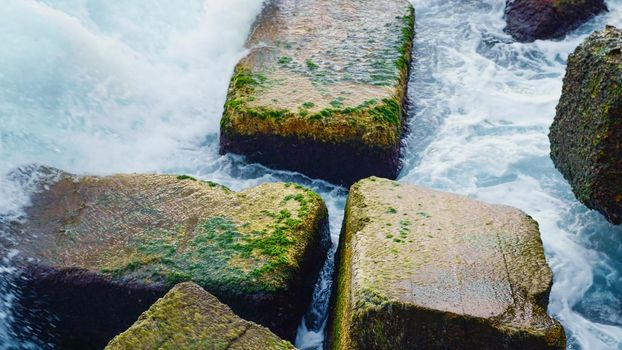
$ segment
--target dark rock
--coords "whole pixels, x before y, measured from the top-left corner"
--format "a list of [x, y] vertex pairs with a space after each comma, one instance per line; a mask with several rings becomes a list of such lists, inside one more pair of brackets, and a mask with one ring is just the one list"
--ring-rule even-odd
[[339, 246], [329, 339], [334, 350], [380, 349], [565, 349], [565, 337], [563, 327], [546, 312], [553, 275], [546, 262], [537, 223], [521, 211], [507, 206], [488, 204], [460, 196], [377, 178], [370, 178], [358, 182], [351, 187], [347, 203], [343, 229]]
[[592, 33], [569, 57], [562, 93], [558, 106], [555, 118], [550, 130], [551, 156], [555, 165], [569, 182], [578, 200], [590, 208], [600, 211], [611, 223], [622, 224], [622, 31], [608, 25], [604, 31]]
[[562, 37], [568, 32], [578, 27], [583, 23], [592, 17], [602, 12], [608, 10], [604, 0], [507, 0], [506, 4], [505, 15], [507, 26], [505, 30], [517, 40], [523, 42], [530, 42], [539, 39], [550, 39]]
[[283, 338], [294, 340], [297, 326], [310, 300], [316, 276], [324, 261], [328, 246], [326, 206], [318, 195], [296, 184], [272, 183], [237, 192], [211, 182], [199, 181], [187, 176], [157, 175], [119, 175], [104, 177], [78, 177], [60, 172], [55, 180], [41, 185], [41, 191], [33, 195], [25, 220], [6, 224], [11, 235], [0, 241], [0, 249], [19, 250], [14, 262], [24, 273], [16, 282], [21, 286], [20, 308], [25, 319], [41, 338], [64, 348], [101, 348], [113, 337], [129, 327], [141, 313], [178, 282], [193, 281], [215, 295], [242, 317], [264, 325]]

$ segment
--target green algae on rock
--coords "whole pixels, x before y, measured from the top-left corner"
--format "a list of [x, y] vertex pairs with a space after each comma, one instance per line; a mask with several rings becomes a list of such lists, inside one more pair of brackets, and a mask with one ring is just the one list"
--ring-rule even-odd
[[[241, 316], [266, 326], [283, 338], [294, 339], [297, 325], [310, 300], [315, 278], [324, 260], [328, 244], [327, 231], [327, 210], [323, 201], [317, 194], [297, 184], [268, 183], [236, 193], [223, 186], [185, 176], [163, 175], [119, 175], [103, 177], [78, 177], [60, 172], [53, 183], [42, 184], [41, 191], [33, 196], [25, 221], [12, 224], [14, 241], [5, 245], [19, 251], [18, 262], [27, 276], [22, 289], [33, 295], [24, 299], [24, 308], [36, 308], [30, 302], [55, 315], [57, 337], [64, 347], [86, 348], [86, 343], [95, 348], [98, 340], [105, 343], [132, 323], [141, 312], [178, 282], [193, 281], [215, 295]], [[45, 323], [46, 314], [37, 319]]]
[[275, 350], [296, 349], [290, 343], [281, 339], [265, 328], [254, 323], [241, 319], [227, 306], [219, 302], [217, 298], [210, 294], [194, 283], [186, 282], [177, 285], [145, 312], [139, 318], [128, 330], [117, 336], [107, 345], [106, 350], [150, 349], [223, 350], [227, 349], [234, 350]]
[[369, 178], [353, 184], [348, 197], [338, 256], [329, 339], [334, 349], [565, 349], [565, 332], [558, 322], [548, 316], [546, 310], [553, 276], [546, 262], [537, 223], [521, 211], [507, 206], [487, 204], [460, 196], [378, 178]]
[[600, 211], [611, 223], [622, 224], [622, 31], [609, 25], [604, 31], [592, 33], [569, 57], [561, 98], [557, 106], [557, 112], [550, 130], [551, 156], [555, 165], [569, 182], [577, 198], [588, 207]]
[[280, 168], [292, 170], [341, 184], [349, 184], [361, 178], [374, 175], [396, 178], [399, 170], [400, 139], [404, 129], [404, 115], [405, 95], [413, 39], [414, 11], [408, 0], [373, 1], [369, 0], [336, 2], [304, 0], [277, 0], [268, 5], [248, 41], [250, 52], [237, 66], [230, 85], [221, 126], [221, 152], [231, 152], [246, 155], [249, 160]]

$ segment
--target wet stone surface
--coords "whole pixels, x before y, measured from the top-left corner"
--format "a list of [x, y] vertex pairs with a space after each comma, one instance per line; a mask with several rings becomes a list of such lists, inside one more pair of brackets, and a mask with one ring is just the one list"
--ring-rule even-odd
[[104, 177], [78, 177], [48, 168], [42, 169], [55, 175], [55, 180], [41, 185], [41, 191], [35, 194], [24, 221], [10, 224], [12, 241], [0, 241], [0, 248], [17, 250], [16, 264], [24, 271], [22, 307], [33, 323], [46, 325], [49, 317], [55, 318], [53, 340], [66, 347], [87, 348], [108, 340], [126, 328], [152, 303], [178, 282], [193, 281], [213, 294], [243, 317], [265, 325], [284, 338], [293, 339], [297, 324], [310, 300], [315, 277], [325, 258], [327, 247], [327, 208], [317, 194], [297, 184], [268, 183], [237, 193], [215, 183], [202, 181], [186, 176], [164, 175], [119, 175]]
[[[347, 184], [374, 171], [373, 167], [359, 170], [356, 163], [367, 153], [377, 172], [397, 175], [400, 139], [403, 131], [403, 107], [412, 43], [414, 12], [407, 0], [373, 1], [310, 1], [279, 0], [274, 2], [265, 9], [248, 41], [250, 52], [239, 64], [232, 80], [221, 126], [221, 151], [245, 154], [251, 159], [272, 166], [300, 171], [308, 175]], [[288, 161], [294, 157], [313, 158], [309, 163]], [[330, 168], [333, 163], [346, 164], [342, 172]]]
[[250, 42], [252, 53], [240, 63], [247, 66], [254, 73], [264, 77], [261, 87], [257, 89], [253, 101], [249, 101], [249, 106], [291, 110], [304, 109], [312, 113], [328, 108], [355, 107], [373, 100], [380, 101], [384, 98], [391, 98], [401, 75], [396, 63], [401, 57], [400, 49], [403, 44], [402, 31], [407, 23], [408, 17], [399, 20], [396, 16], [408, 16], [408, 7], [401, 1], [387, 1], [382, 3], [367, 1], [352, 2], [348, 1], [277, 1], [273, 7], [268, 8], [267, 21], [259, 24]]
[[521, 211], [510, 207], [483, 203], [459, 196], [377, 178], [368, 178], [351, 187], [338, 256], [337, 286], [330, 338], [336, 349], [455, 348], [499, 349], [501, 344], [507, 349], [565, 348], [565, 338], [562, 326], [547, 315], [546, 310], [553, 276], [546, 262], [537, 223]]

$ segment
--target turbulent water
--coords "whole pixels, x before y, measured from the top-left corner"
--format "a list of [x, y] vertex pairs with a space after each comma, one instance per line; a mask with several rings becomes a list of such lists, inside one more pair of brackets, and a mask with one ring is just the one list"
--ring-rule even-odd
[[[34, 161], [81, 174], [108, 174], [118, 172], [186, 173], [222, 183], [237, 190], [268, 181], [297, 181], [321, 193], [329, 206], [333, 243], [338, 239], [346, 190], [293, 173], [281, 172], [247, 164], [240, 158], [217, 155], [218, 127], [229, 79], [236, 61], [246, 54], [243, 45], [255, 17], [261, 10], [262, 0], [113, 1], [95, 0], [3, 0], [0, 16], [0, 216], [20, 216], [20, 208], [28, 204], [28, 182], [11, 180], [4, 175]], [[555, 274], [549, 312], [562, 322], [569, 336], [569, 349], [622, 349], [622, 229], [611, 226], [602, 217], [579, 204], [549, 158], [548, 130], [560, 92], [566, 57], [588, 33], [607, 24], [622, 26], [622, 0], [609, 0], [610, 13], [599, 16], [560, 41], [540, 41], [530, 44], [515, 44], [502, 30], [504, 0], [414, 0], [417, 16], [414, 62], [409, 92], [413, 103], [401, 180], [468, 195], [492, 202], [509, 204], [525, 210], [539, 222], [548, 260]], [[10, 261], [16, 251], [0, 258], [0, 349], [46, 347], [35, 339], [16, 339], [13, 334], [11, 304], [19, 292], [10, 287], [15, 273]], [[321, 346], [333, 264], [329, 258], [315, 292], [315, 299], [299, 329], [297, 345], [302, 348]]]

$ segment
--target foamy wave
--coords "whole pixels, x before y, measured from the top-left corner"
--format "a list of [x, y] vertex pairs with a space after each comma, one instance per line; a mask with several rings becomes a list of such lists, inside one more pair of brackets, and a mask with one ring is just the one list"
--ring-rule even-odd
[[[621, 264], [622, 244], [619, 240], [622, 229], [609, 224], [598, 214], [590, 211], [576, 201], [567, 183], [555, 169], [549, 157], [548, 129], [552, 121], [560, 94], [567, 56], [592, 31], [607, 24], [621, 25], [622, 21], [622, 1], [609, 1], [610, 12], [594, 19], [560, 41], [538, 41], [528, 44], [516, 43], [503, 32], [503, 0], [483, 0], [470, 2], [414, 0], [418, 15], [415, 59], [434, 64], [432, 69], [416, 65], [411, 85], [416, 105], [413, 128], [422, 120], [435, 120], [434, 114], [444, 116], [436, 122], [436, 134], [422, 143], [411, 138], [421, 136], [414, 132], [406, 144], [419, 146], [407, 151], [413, 161], [407, 162], [401, 180], [460, 193], [491, 202], [512, 205], [525, 211], [539, 222], [548, 261], [555, 274], [549, 311], [562, 322], [569, 336], [569, 348], [609, 349], [622, 347], [622, 293]], [[425, 87], [435, 86], [435, 94], [426, 94]]]

